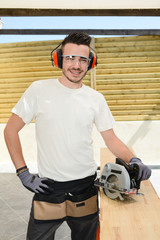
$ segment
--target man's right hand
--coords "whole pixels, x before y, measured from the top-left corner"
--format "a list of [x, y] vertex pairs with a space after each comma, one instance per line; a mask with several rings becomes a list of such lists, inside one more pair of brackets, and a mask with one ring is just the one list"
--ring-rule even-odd
[[48, 194], [54, 193], [52, 192], [54, 191], [53, 187], [49, 186], [47, 183], [49, 183], [49, 180], [46, 178], [40, 178], [39, 176], [35, 174], [31, 174], [28, 170], [28, 169], [25, 171], [24, 171], [17, 176], [20, 178], [20, 179], [23, 185], [29, 190], [35, 193]]

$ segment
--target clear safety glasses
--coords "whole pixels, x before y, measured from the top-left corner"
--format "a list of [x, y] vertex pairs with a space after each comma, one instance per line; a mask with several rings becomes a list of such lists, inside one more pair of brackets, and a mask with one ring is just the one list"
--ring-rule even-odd
[[88, 66], [90, 62], [90, 59], [86, 57], [78, 55], [64, 55], [62, 56], [65, 62], [69, 65], [71, 65], [77, 62], [78, 61], [80, 65], [84, 66]]

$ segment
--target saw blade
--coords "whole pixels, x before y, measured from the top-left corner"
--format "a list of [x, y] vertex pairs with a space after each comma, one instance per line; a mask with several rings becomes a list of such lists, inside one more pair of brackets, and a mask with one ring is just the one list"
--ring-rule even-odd
[[[118, 189], [119, 183], [118, 177], [117, 176], [112, 174], [112, 175], [109, 176], [107, 180], [108, 183], [110, 183], [113, 189]], [[111, 190], [110, 189], [110, 191], [111, 191]]]
[[117, 191], [119, 185], [119, 181], [117, 176], [113, 174], [111, 175], [107, 178], [107, 181], [111, 187], [112, 188], [105, 188], [103, 189], [105, 194], [106, 195], [110, 198], [112, 199], [116, 199], [116, 198], [120, 197], [120, 193], [118, 192]]

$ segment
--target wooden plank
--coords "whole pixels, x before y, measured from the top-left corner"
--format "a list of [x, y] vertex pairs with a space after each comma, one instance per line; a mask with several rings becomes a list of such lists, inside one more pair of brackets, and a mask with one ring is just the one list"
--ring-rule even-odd
[[[144, 196], [133, 196], [123, 201], [117, 200], [112, 200], [104, 195], [103, 191], [101, 191], [100, 204], [100, 216], [101, 214], [100, 223], [100, 239], [103, 240], [109, 239], [116, 240], [136, 240], [140, 239], [151, 240], [151, 239], [158, 240], [160, 239], [160, 223], [159, 219], [160, 209], [160, 201], [158, 197], [149, 180], [142, 182], [140, 192], [144, 193]], [[115, 162], [115, 156], [107, 149], [101, 149], [101, 169], [102, 169], [106, 162]]]
[[126, 116], [114, 116], [114, 119], [117, 121], [143, 121], [148, 120], [146, 121], [151, 120], [158, 120], [160, 119], [160, 115], [126, 115], [128, 116], [124, 115]]
[[134, 84], [136, 83], [130, 84], [132, 83], [128, 84], [120, 84], [114, 85], [116, 84], [101, 85], [97, 85], [97, 88], [96, 89], [101, 91], [102, 90], [117, 90], [122, 89], [126, 90], [131, 89], [145, 89], [143, 90], [148, 89], [160, 89], [160, 79], [159, 82], [155, 83], [149, 82], [151, 83], [145, 84], [147, 83], [142, 84], [144, 83]]
[[24, 63], [27, 62], [34, 62], [39, 61], [37, 62], [44, 61], [50, 61], [50, 57], [47, 55], [45, 56], [38, 56], [24, 57], [25, 56], [19, 57], [17, 58], [16, 56], [11, 58], [6, 57], [2, 58], [0, 58], [0, 64], [1, 64], [5, 63], [3, 64], [10, 63], [16, 63], [14, 64], [22, 62]]
[[125, 78], [119, 79], [105, 79], [105, 75], [103, 80], [103, 75], [102, 77], [98, 76], [96, 77], [98, 77], [97, 82], [96, 80], [97, 85], [103, 85], [108, 86], [106, 85], [111, 85], [115, 84], [113, 85], [130, 84], [141, 84], [146, 83], [144, 84], [155, 83], [160, 83], [160, 78], [144, 78], [128, 79], [123, 79]]
[[56, 44], [51, 44], [53, 45], [49, 45], [45, 46], [47, 45], [42, 46], [44, 45], [40, 46], [33, 46], [17, 47], [19, 46], [12, 48], [14, 47], [10, 48], [1, 48], [0, 53], [0, 55], [3, 54], [18, 52], [28, 52], [43, 51], [50, 51], [56, 47], [58, 45]]
[[[110, 57], [108, 59], [107, 53], [106, 56], [102, 56], [104, 55], [100, 53], [98, 55], [98, 64], [113, 63], [126, 63], [143, 62], [158, 62], [160, 61], [160, 57], [158, 56], [141, 56], [135, 57], [137, 56], [132, 56], [132, 58], [128, 56], [129, 57], [122, 57], [122, 56], [118, 58]], [[0, 60], [1, 62], [1, 58]]]
[[112, 112], [116, 111], [118, 112], [120, 108], [122, 110], [120, 111], [125, 111], [125, 112], [127, 115], [126, 111], [128, 111], [129, 109], [129, 111], [133, 110], [140, 111], [143, 115], [143, 110], [160, 110], [160, 105], [158, 104], [159, 105], [155, 104], [149, 105], [150, 104], [140, 105], [122, 105], [118, 104], [120, 105], [115, 105], [113, 106], [109, 105], [110, 109]]
[[[130, 46], [134, 47], [139, 46], [139, 47], [141, 46], [142, 47], [143, 45], [143, 48], [145, 43], [145, 46], [158, 46], [160, 43], [160, 38], [158, 39], [153, 40], [151, 39], [146, 39], [143, 41], [139, 41], [139, 40], [137, 41], [135, 37], [134, 41], [128, 41], [130, 40], [126, 41], [127, 40], [123, 41], [120, 37], [119, 41], [113, 42], [115, 41], [111, 42], [107, 41], [106, 39], [102, 42], [97, 42], [96, 40], [95, 45], [96, 49], [101, 48], [118, 47], [122, 46], [123, 47], [129, 47], [127, 46], [132, 47]], [[129, 39], [129, 38], [130, 37], [126, 38]]]
[[150, 36], [146, 35], [148, 36], [135, 36], [123, 37], [125, 36], [117, 37], [111, 37], [106, 39], [105, 37], [100, 38], [96, 38], [95, 40], [95, 44], [97, 43], [106, 42], [104, 41], [109, 42], [116, 42], [123, 41], [121, 42], [127, 41], [125, 42], [134, 41], [138, 41], [140, 42], [146, 40], [144, 41], [153, 40], [160, 40], [160, 36], [156, 35], [158, 36], [154, 35]]
[[138, 101], [135, 99], [126, 99], [128, 100], [121, 99], [117, 100], [117, 99], [108, 100], [107, 102], [109, 106], [116, 106], [120, 105], [122, 106], [126, 106], [128, 105], [132, 107], [132, 105], [136, 106], [144, 104], [146, 105], [147, 104], [151, 104], [151, 106], [159, 104], [158, 105], [160, 104], [160, 99], [154, 98], [156, 99], [152, 98], [150, 99], [138, 99]]
[[122, 90], [124, 89], [120, 90], [113, 90], [107, 89], [109, 90], [100, 90], [100, 92], [104, 95], [122, 95], [129, 94], [127, 95], [134, 94], [144, 94], [142, 95], [147, 94], [160, 94], [160, 89], [128, 89]]
[[111, 52], [112, 53], [108, 52], [110, 53], [102, 52], [97, 52], [99, 59], [100, 57], [107, 58], [117, 58], [132, 57], [148, 57], [152, 56], [152, 57], [154, 56], [159, 57], [160, 53], [160, 51], [147, 51], [145, 52], [113, 52], [115, 53]]
[[97, 67], [96, 71], [98, 75], [103, 74], [103, 75], [106, 74], [122, 74], [139, 73], [137, 74], [142, 73], [154, 73], [158, 72], [159, 74], [160, 70], [160, 68], [158, 65], [157, 67], [143, 68], [123, 68], [115, 69], [117, 68], [113, 69], [107, 69], [104, 67], [105, 68], [101, 67], [102, 68], [98, 67]]
[[144, 99], [144, 100], [147, 99], [159, 99], [159, 94], [130, 94], [132, 95], [128, 94], [123, 95], [119, 94], [115, 95], [104, 94], [104, 96], [107, 101], [110, 100], [133, 100], [138, 101]]
[[[39, 66], [38, 63], [38, 61], [36, 66], [33, 66], [19, 67], [11, 68], [7, 68], [7, 74], [12, 73], [12, 74], [17, 73], [22, 73], [20, 72], [24, 73], [37, 72], [43, 72], [56, 71], [57, 74], [61, 72], [61, 70], [59, 69], [53, 68], [51, 64], [49, 66], [49, 64], [45, 66]], [[1, 69], [1, 74], [5, 73], [6, 71], [6, 69], [4, 68]]]
[[0, 48], [2, 49], [5, 48], [3, 49], [11, 48], [9, 49], [20, 47], [24, 47], [35, 46], [35, 47], [39, 46], [54, 45], [58, 45], [60, 44], [62, 40], [45, 40], [43, 41], [35, 41], [23, 42], [7, 43], [2, 43], [0, 44]]
[[47, 67], [51, 66], [52, 66], [52, 69], [53, 69], [53, 66], [51, 64], [51, 63], [50, 59], [47, 59], [47, 61], [31, 61], [23, 62], [25, 61], [19, 62], [14, 62], [8, 63], [10, 62], [6, 63], [8, 62], [3, 63], [5, 62], [1, 63], [0, 61], [0, 69], [4, 71], [5, 69], [9, 69], [14, 70], [15, 68], [32, 67], [44, 67], [48, 66]]
[[[103, 63], [105, 62], [101, 63], [99, 61], [98, 66], [98, 68], [113, 69], [125, 68], [123, 69], [131, 68], [144, 68], [144, 69], [149, 67], [153, 68], [151, 67], [158, 67], [160, 66], [160, 62], [159, 61], [155, 62], [142, 62], [138, 61], [140, 62], [132, 62], [126, 63], [128, 62], [124, 63], [125, 62], [121, 63]], [[47, 61], [46, 62], [47, 64]]]
[[96, 47], [96, 51], [99, 53], [103, 53], [103, 52], [107, 53], [122, 52], [141, 52], [156, 51], [160, 51], [160, 46], [158, 45], [149, 46], [144, 43], [146, 42], [143, 42], [143, 46], [125, 46], [125, 43], [124, 46], [119, 46], [113, 47], [115, 46], [111, 47], [110, 46], [106, 47], [99, 47], [101, 48]]
[[135, 109], [137, 110], [131, 109], [126, 110], [128, 111], [121, 109], [119, 110], [112, 110], [112, 114], [118, 116], [122, 116], [126, 115], [124, 116], [131, 115], [160, 115], [160, 110], [158, 109], [151, 109], [147, 110], [143, 109], [144, 110]]
[[43, 51], [38, 52], [40, 51], [36, 51], [34, 52], [35, 51], [25, 52], [18, 52], [6, 53], [2, 53], [0, 54], [0, 58], [5, 58], [9, 57], [13, 58], [26, 57], [32, 57], [39, 56], [37, 57], [42, 56], [48, 56], [48, 60], [50, 57], [51, 50], [43, 50], [45, 51], [41, 50]]

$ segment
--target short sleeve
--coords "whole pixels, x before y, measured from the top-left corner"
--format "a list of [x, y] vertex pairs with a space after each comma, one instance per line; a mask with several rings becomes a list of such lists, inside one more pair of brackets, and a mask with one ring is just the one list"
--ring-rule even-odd
[[35, 118], [36, 114], [37, 104], [37, 100], [35, 88], [35, 84], [33, 82], [30, 86], [24, 93], [18, 102], [12, 110], [12, 113], [14, 113], [20, 117], [21, 117], [24, 122], [28, 124], [29, 123]]
[[115, 123], [115, 121], [110, 110], [106, 101], [103, 95], [101, 94], [100, 93], [98, 101], [99, 105], [98, 103], [98, 108], [96, 112], [95, 120], [95, 124], [97, 128], [98, 131], [100, 132], [113, 128], [113, 127]]

